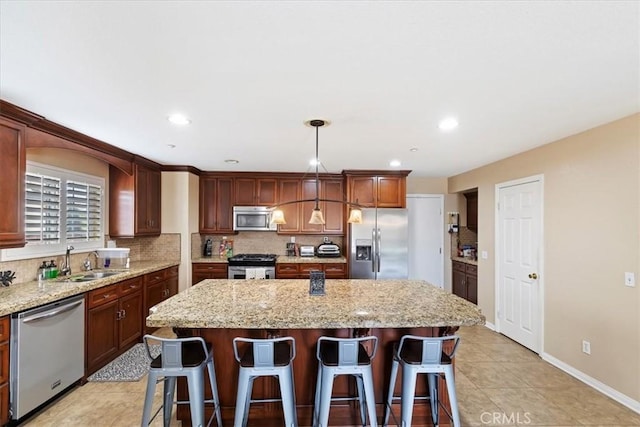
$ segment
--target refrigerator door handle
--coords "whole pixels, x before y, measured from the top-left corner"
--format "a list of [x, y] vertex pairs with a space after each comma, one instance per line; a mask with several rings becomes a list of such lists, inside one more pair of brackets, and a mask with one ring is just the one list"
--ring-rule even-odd
[[372, 241], [371, 239], [372, 245], [372, 253], [371, 260], [372, 273], [376, 273], [376, 256], [377, 252], [376, 247], [376, 228], [372, 229]]
[[377, 270], [378, 274], [380, 272], [381, 260], [381, 231], [378, 227], [377, 232], [376, 255], [377, 257]]

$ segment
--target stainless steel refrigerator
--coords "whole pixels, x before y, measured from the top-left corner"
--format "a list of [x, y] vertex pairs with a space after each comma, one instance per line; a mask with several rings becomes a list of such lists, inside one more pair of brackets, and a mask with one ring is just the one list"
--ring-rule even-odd
[[362, 224], [351, 224], [350, 243], [350, 277], [356, 279], [408, 279], [408, 209], [390, 208], [370, 209], [362, 209], [363, 219]]

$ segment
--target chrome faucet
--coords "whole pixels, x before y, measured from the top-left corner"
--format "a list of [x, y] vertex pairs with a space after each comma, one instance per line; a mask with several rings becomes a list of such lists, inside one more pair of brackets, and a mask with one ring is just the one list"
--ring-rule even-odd
[[93, 251], [88, 254], [83, 263], [83, 267], [85, 271], [90, 271], [92, 270], [92, 266], [90, 258], [90, 255], [95, 255], [96, 259], [96, 266], [97, 268], [97, 263], [98, 255], [96, 251]]
[[73, 246], [69, 245], [66, 250], [65, 257], [63, 265], [61, 269], [61, 275], [66, 276], [71, 275], [71, 269], [70, 254], [71, 250], [75, 250]]

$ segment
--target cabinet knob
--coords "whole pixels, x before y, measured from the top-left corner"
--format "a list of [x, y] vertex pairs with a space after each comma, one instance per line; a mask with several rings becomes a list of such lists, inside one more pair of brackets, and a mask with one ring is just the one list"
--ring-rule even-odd
[[532, 273], [527, 276], [531, 279], [535, 279], [534, 280], [538, 278], [537, 274], [536, 273]]

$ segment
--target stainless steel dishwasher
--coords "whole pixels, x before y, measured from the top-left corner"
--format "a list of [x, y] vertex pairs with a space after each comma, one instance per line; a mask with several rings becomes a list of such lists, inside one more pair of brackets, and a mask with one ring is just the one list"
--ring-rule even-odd
[[84, 294], [14, 314], [11, 319], [10, 366], [10, 409], [12, 419], [18, 420], [77, 381], [84, 375], [84, 329], [85, 321]]

